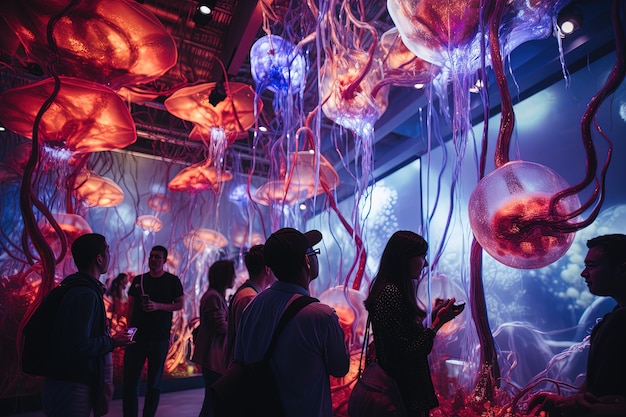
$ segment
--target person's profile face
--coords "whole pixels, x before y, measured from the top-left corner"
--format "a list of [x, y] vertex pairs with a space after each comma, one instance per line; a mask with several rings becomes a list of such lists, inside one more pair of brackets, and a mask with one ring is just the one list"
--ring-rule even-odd
[[102, 255], [102, 260], [100, 266], [100, 273], [103, 274], [107, 272], [108, 270], [110, 259], [110, 251], [108, 243], [105, 242], [105, 251], [103, 257]]
[[584, 261], [585, 266], [581, 274], [585, 281], [589, 289], [590, 293], [600, 296], [611, 296], [615, 291], [616, 285], [616, 281], [615, 277], [619, 276], [619, 266], [611, 265], [605, 255], [602, 247], [593, 247], [589, 249]]
[[420, 255], [412, 257], [408, 260], [409, 278], [413, 280], [419, 280], [422, 275], [423, 269], [429, 265], [426, 259], [426, 254], [422, 254], [424, 255]]

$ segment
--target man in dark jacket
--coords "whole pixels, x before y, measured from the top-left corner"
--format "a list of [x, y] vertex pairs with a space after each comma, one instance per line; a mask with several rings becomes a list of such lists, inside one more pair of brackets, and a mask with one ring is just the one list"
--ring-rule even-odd
[[610, 234], [593, 238], [587, 242], [588, 252], [584, 261], [585, 267], [581, 273], [592, 295], [614, 298], [617, 304], [613, 310], [605, 315], [594, 327], [591, 334], [586, 377], [584, 382], [576, 394], [564, 396], [553, 393], [544, 392], [536, 393], [530, 402], [529, 409], [537, 415], [541, 413], [550, 417], [558, 416], [579, 417], [621, 417], [626, 416], [626, 385], [623, 380], [626, 373], [626, 339], [623, 335], [626, 331], [626, 234]]
[[[50, 355], [52, 361], [48, 374], [45, 378], [42, 394], [43, 409], [46, 416], [73, 417], [89, 417], [104, 387], [104, 367], [105, 357], [117, 346], [125, 345], [130, 342], [130, 336], [124, 332], [111, 337], [107, 328], [103, 295], [106, 287], [99, 281], [99, 276], [107, 272], [109, 261], [109, 247], [104, 236], [97, 234], [85, 234], [74, 240], [71, 250], [78, 272], [65, 278], [62, 283], [71, 287], [64, 296], [58, 308], [54, 324]], [[95, 415], [102, 414], [94, 410]]]

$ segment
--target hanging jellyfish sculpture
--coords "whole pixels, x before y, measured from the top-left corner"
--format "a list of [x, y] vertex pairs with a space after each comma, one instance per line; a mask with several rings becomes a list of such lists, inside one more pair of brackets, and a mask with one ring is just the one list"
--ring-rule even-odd
[[[553, 32], [552, 23], [557, 13], [568, 1], [550, 1], [530, 3], [524, 1], [478, 0], [466, 2], [409, 1], [393, 0], [389, 3], [389, 11], [407, 47], [420, 58], [440, 66], [442, 71], [434, 83], [438, 90], [446, 92], [448, 83], [452, 82], [455, 108], [452, 114], [456, 116], [468, 102], [466, 94], [468, 83], [458, 83], [459, 76], [476, 77], [486, 86], [485, 68], [492, 65], [502, 102], [502, 113], [495, 166], [501, 171], [485, 178], [472, 197], [470, 213], [471, 222], [481, 224], [473, 228], [477, 241], [473, 242], [470, 257], [471, 270], [470, 275], [471, 310], [480, 340], [480, 370], [472, 401], [478, 409], [494, 399], [494, 390], [499, 374], [496, 349], [489, 328], [482, 284], [481, 244], [496, 258], [511, 266], [533, 268], [552, 262], [564, 253], [571, 243], [571, 233], [594, 220], [602, 201], [602, 179], [590, 200], [581, 206], [576, 194], [591, 183], [596, 173], [595, 153], [590, 138], [590, 122], [601, 101], [621, 82], [621, 75], [611, 75], [609, 83], [614, 87], [603, 89], [598, 98], [593, 100], [583, 120], [583, 137], [590, 161], [586, 178], [581, 184], [568, 188], [557, 175], [549, 170], [527, 162], [508, 162], [509, 144], [514, 124], [514, 117], [501, 59], [527, 40], [545, 38]], [[496, 210], [488, 208], [488, 201], [479, 193], [489, 190], [491, 195], [495, 186], [506, 193], [514, 193], [536, 183], [539, 176], [545, 184], [532, 195], [506, 202]], [[467, 129], [470, 125], [465, 120], [454, 118], [453, 123], [453, 135], [457, 152], [464, 150]], [[485, 119], [485, 132], [479, 174], [484, 177], [487, 123]], [[578, 222], [578, 216], [595, 203], [590, 219]], [[521, 175], [514, 171], [518, 167], [524, 167], [528, 171]], [[482, 215], [490, 210], [498, 212], [491, 217]], [[482, 229], [489, 229], [488, 233], [481, 234]], [[606, 166], [600, 176], [605, 176]]]

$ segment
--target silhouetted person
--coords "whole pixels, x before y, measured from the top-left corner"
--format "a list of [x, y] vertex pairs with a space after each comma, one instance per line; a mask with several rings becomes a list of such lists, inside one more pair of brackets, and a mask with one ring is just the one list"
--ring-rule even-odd
[[464, 305], [454, 306], [455, 299], [437, 300], [432, 316], [433, 320], [430, 327], [426, 327], [422, 324], [427, 314], [419, 308], [416, 299], [414, 285], [422, 276], [422, 270], [429, 265], [426, 259], [428, 244], [420, 235], [410, 231], [397, 231], [391, 236], [382, 254], [377, 274], [371, 284], [365, 304], [370, 316], [377, 362], [396, 382], [408, 417], [427, 417], [431, 409], [438, 407], [438, 403], [431, 377], [428, 359], [437, 331], [446, 323], [458, 315], [464, 309]]
[[52, 361], [49, 374], [45, 378], [42, 394], [42, 404], [45, 415], [49, 417], [89, 417], [93, 409], [95, 416], [103, 415], [102, 406], [99, 401], [105, 388], [105, 361], [115, 347], [123, 345], [130, 341], [130, 335], [121, 332], [111, 338], [106, 325], [106, 314], [103, 298], [106, 288], [99, 280], [99, 276], [107, 272], [110, 258], [108, 245], [104, 236], [97, 234], [86, 234], [77, 238], [72, 245], [71, 250], [78, 272], [65, 278], [62, 283], [71, 287], [64, 296], [58, 308], [54, 324], [50, 355]]
[[[344, 342], [344, 333], [339, 324], [338, 317], [333, 308], [319, 302], [313, 302], [302, 309], [287, 324], [277, 341], [270, 365], [274, 373], [283, 408], [287, 417], [332, 417], [332, 410], [329, 375], [341, 377], [349, 371], [349, 355]], [[266, 264], [271, 268], [278, 281], [256, 296], [245, 310], [236, 335], [234, 359], [246, 363], [253, 363], [261, 360], [268, 348], [271, 337], [287, 305], [298, 296], [309, 296], [309, 283], [318, 276], [317, 252], [311, 248], [322, 240], [321, 232], [314, 230], [304, 234], [292, 228], [284, 228], [275, 232], [267, 240], [263, 251]]]
[[233, 295], [230, 301], [228, 312], [228, 331], [226, 355], [226, 368], [231, 363], [232, 359], [237, 326], [239, 325], [244, 310], [254, 297], [276, 280], [270, 268], [266, 265], [263, 253], [264, 244], [260, 244], [252, 247], [244, 256], [244, 261], [250, 278], [240, 286]]
[[538, 415], [542, 410], [549, 416], [593, 417], [600, 416], [626, 416], [626, 329], [626, 234], [612, 234], [595, 237], [587, 242], [588, 252], [584, 260], [585, 266], [581, 274], [593, 295], [611, 297], [617, 302], [617, 306], [594, 326], [591, 334], [586, 377], [577, 394], [566, 396], [544, 392], [536, 394], [530, 402], [529, 409]]
[[138, 328], [133, 339], [135, 343], [128, 345], [125, 351], [124, 360], [123, 413], [124, 417], [138, 417], [138, 389], [145, 361], [148, 361], [147, 389], [144, 401], [143, 417], [153, 417], [157, 410], [160, 397], [160, 386], [169, 345], [173, 312], [183, 308], [184, 298], [182, 285], [179, 278], [163, 269], [168, 253], [166, 248], [162, 246], [154, 246], [151, 251], [149, 257], [149, 272], [135, 277], [129, 290], [128, 311], [128, 326]]
[[205, 385], [205, 394], [201, 411], [199, 417], [213, 417], [213, 408], [210, 387], [225, 371], [225, 360], [226, 338], [228, 327], [228, 307], [225, 297], [226, 290], [233, 287], [235, 276], [234, 262], [230, 260], [219, 260], [212, 264], [208, 271], [209, 288], [203, 295], [200, 302], [200, 323], [194, 341], [195, 346], [192, 361], [202, 366], [202, 373]]

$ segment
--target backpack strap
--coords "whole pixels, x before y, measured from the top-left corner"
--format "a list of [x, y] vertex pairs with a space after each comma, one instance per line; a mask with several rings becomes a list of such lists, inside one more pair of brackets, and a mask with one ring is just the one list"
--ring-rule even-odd
[[279, 336], [282, 331], [289, 321], [305, 306], [314, 302], [319, 302], [319, 300], [313, 297], [305, 296], [300, 296], [291, 302], [283, 314], [274, 332], [269, 346], [264, 356], [263, 361], [268, 362], [272, 355]]

